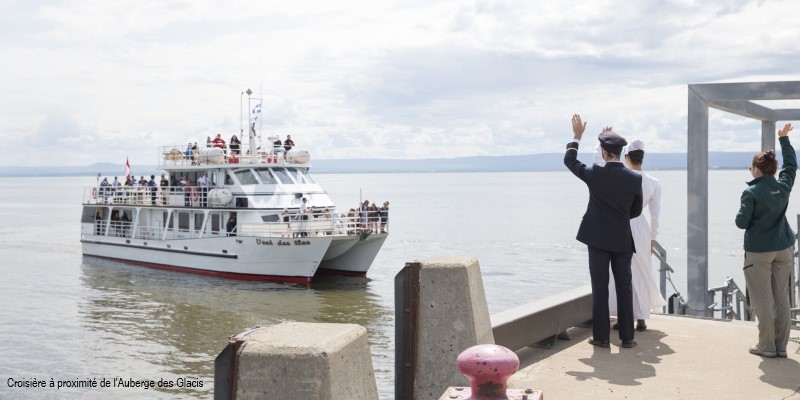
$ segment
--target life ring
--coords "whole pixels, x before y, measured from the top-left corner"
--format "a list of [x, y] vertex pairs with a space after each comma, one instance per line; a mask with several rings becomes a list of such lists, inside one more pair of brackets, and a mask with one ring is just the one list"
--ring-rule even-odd
[[97, 197], [97, 188], [92, 188], [91, 197], [92, 199], [96, 199]]

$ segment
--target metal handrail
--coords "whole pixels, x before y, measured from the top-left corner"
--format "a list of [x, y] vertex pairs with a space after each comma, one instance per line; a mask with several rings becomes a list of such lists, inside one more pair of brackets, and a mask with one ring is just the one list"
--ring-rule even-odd
[[[660, 289], [662, 297], [666, 299], [666, 283], [668, 278], [667, 273], [674, 273], [674, 271], [669, 265], [667, 261], [667, 252], [657, 240], [653, 240], [653, 244], [652, 248], [651, 253], [656, 256], [660, 263], [659, 269], [660, 281]], [[667, 313], [667, 305], [662, 307], [662, 312]]]
[[723, 285], [711, 288], [708, 291], [711, 296], [715, 297], [718, 291], [721, 295], [721, 305], [717, 307], [719, 304], [715, 302], [708, 308], [712, 312], [721, 312], [721, 319], [733, 319], [749, 321], [753, 320], [754, 316], [746, 294], [741, 290], [732, 277], [726, 277]]

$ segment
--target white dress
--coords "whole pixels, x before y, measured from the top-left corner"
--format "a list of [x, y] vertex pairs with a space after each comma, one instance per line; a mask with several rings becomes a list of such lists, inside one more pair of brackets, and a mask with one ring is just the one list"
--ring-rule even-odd
[[[643, 210], [641, 215], [630, 221], [635, 247], [637, 252], [633, 254], [631, 265], [633, 297], [633, 311], [635, 319], [649, 319], [651, 309], [664, 306], [666, 302], [660, 293], [658, 271], [652, 262], [651, 245], [651, 240], [654, 240], [658, 232], [661, 194], [661, 188], [658, 180], [647, 174], [640, 171], [632, 170], [642, 175]], [[615, 315], [617, 312], [616, 294], [613, 276], [610, 274], [609, 291], [609, 313]], [[595, 164], [604, 163], [601, 157], [595, 156]], [[649, 214], [649, 222], [646, 215]]]

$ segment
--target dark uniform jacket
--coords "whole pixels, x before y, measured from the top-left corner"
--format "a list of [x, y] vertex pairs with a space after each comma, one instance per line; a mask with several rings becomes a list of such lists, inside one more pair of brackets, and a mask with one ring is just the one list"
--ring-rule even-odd
[[640, 215], [643, 207], [642, 184], [642, 176], [624, 167], [621, 162], [609, 162], [604, 166], [595, 165], [589, 168], [577, 159], [578, 142], [572, 142], [567, 145], [564, 162], [571, 172], [587, 184], [590, 196], [586, 212], [581, 223], [576, 239], [586, 245], [613, 252], [636, 252], [630, 226], [630, 220]]
[[778, 179], [771, 175], [765, 175], [748, 182], [749, 187], [743, 191], [741, 198], [741, 204], [735, 220], [737, 227], [746, 229], [744, 236], [744, 250], [752, 252], [765, 252], [782, 250], [792, 245], [794, 241], [794, 236], [785, 215], [787, 209], [789, 198], [794, 182], [797, 168], [796, 153], [789, 141], [789, 137], [780, 137], [779, 140], [783, 157], [783, 166]]

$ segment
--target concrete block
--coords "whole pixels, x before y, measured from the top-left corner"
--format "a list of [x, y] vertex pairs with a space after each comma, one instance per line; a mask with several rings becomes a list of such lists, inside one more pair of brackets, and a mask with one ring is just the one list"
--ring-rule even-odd
[[437, 399], [448, 385], [456, 385], [468, 386], [470, 382], [459, 371], [456, 362], [458, 355], [466, 349], [478, 344], [494, 344], [492, 328], [483, 284], [477, 257], [437, 257], [422, 260], [419, 278], [420, 284], [418, 334], [416, 350], [415, 399]]
[[287, 322], [262, 328], [245, 335], [239, 352], [235, 375], [235, 399], [334, 399], [369, 400], [378, 399], [377, 390], [368, 342], [366, 328], [352, 324], [312, 323]]

